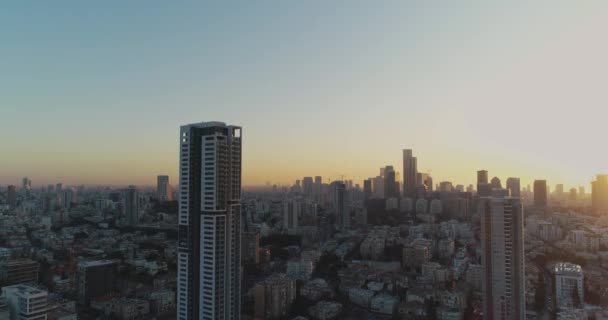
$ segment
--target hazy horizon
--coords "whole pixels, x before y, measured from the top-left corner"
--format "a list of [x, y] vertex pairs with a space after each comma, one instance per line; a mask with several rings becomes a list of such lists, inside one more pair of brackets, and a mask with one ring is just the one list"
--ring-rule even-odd
[[154, 185], [157, 174], [166, 174], [177, 182], [179, 125], [212, 120], [243, 126], [243, 185], [290, 184], [304, 176], [323, 176], [325, 181], [343, 176], [357, 182], [378, 175], [380, 166], [391, 165], [402, 174], [401, 149], [413, 149], [420, 172], [430, 172], [435, 183], [475, 184], [475, 171], [485, 169], [505, 182], [508, 177], [521, 177], [523, 188], [535, 179], [546, 179], [552, 188], [559, 182], [568, 188], [584, 186], [588, 192], [593, 175], [607, 171], [608, 153], [599, 141], [605, 134], [608, 98], [603, 84], [608, 70], [608, 46], [600, 40], [608, 25], [608, 3], [597, 1], [584, 2], [512, 3], [481, 2], [469, 7], [447, 1], [433, 4], [423, 1], [372, 3], [359, 2], [331, 3], [312, 1], [304, 3], [242, 2], [238, 5], [193, 3], [177, 5], [154, 0], [142, 5], [113, 1], [98, 3], [20, 3], [5, 4], [0, 12], [0, 47], [2, 51], [0, 89], [2, 98], [0, 184], [20, 184], [21, 178], [28, 175], [36, 186], [53, 183], [107, 185]]

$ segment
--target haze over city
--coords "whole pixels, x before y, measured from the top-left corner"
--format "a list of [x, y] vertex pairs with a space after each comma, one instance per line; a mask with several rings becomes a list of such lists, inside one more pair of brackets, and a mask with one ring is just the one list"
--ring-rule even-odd
[[178, 167], [176, 127], [183, 124], [217, 119], [242, 125], [246, 142], [243, 146], [243, 185], [248, 186], [270, 183], [286, 185], [303, 176], [316, 174], [335, 180], [343, 176], [358, 181], [377, 174], [377, 168], [400, 162], [402, 148], [415, 149], [421, 170], [431, 172], [436, 182], [447, 180], [467, 185], [475, 183], [475, 171], [484, 168], [501, 177], [518, 176], [526, 186], [536, 179], [588, 189], [593, 176], [604, 171], [608, 153], [599, 141], [605, 134], [606, 79], [608, 46], [597, 33], [608, 28], [608, 4], [602, 1], [569, 2], [482, 2], [467, 5], [451, 2], [401, 1], [378, 3], [308, 1], [304, 3], [244, 2], [236, 4], [185, 3], [177, 5], [161, 1], [135, 2], [106, 1], [102, 3], [39, 2], [3, 4], [0, 13], [0, 58], [1, 135], [0, 182], [18, 184], [22, 176], [29, 176], [37, 186], [57, 182], [92, 185], [153, 185], [156, 174], [176, 176]]

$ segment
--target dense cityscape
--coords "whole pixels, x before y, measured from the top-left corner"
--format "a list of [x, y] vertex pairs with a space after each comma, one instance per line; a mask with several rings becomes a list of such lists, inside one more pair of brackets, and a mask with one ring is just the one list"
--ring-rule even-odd
[[518, 177], [494, 177], [487, 171], [471, 172], [478, 184], [465, 186], [455, 181], [434, 181], [430, 173], [419, 171], [419, 160], [412, 149], [401, 149], [403, 162], [381, 166], [376, 175], [359, 182], [344, 178], [333, 181], [313, 173], [290, 184], [241, 188], [241, 127], [217, 122], [203, 122], [182, 126], [179, 135], [180, 177], [157, 175], [157, 187], [133, 186], [115, 187], [54, 184], [38, 185], [33, 177], [24, 177], [20, 184], [3, 185], [0, 194], [0, 319], [54, 320], [215, 319], [427, 319], [450, 320], [473, 319], [608, 319], [608, 175], [598, 175], [588, 186], [551, 186], [544, 180], [535, 180], [532, 185], [522, 186]]

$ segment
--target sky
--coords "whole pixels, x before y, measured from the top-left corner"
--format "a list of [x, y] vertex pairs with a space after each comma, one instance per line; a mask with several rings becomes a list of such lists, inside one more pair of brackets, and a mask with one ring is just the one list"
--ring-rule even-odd
[[29, 176], [37, 186], [61, 181], [66, 184], [153, 185], [158, 174], [167, 174], [177, 182], [179, 125], [215, 120], [243, 126], [243, 185], [288, 184], [301, 177], [318, 175], [334, 180], [343, 176], [356, 182], [379, 174], [379, 168], [389, 164], [402, 171], [401, 149], [414, 149], [420, 171], [430, 172], [436, 182], [447, 181], [467, 185], [474, 182], [477, 169], [488, 169], [490, 177], [521, 177], [524, 186], [535, 179], [547, 179], [550, 185], [563, 182], [567, 186], [588, 186], [594, 174], [608, 171], [606, 140], [608, 56], [608, 1], [279, 1], [18, 1], [0, 4], [0, 184], [19, 184], [22, 176]]

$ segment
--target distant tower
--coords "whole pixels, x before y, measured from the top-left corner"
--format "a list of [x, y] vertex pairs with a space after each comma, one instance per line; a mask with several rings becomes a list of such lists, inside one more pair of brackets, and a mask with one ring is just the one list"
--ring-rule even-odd
[[166, 201], [170, 201], [172, 200], [171, 189], [169, 182], [169, 176], [165, 175], [161, 175], [157, 176], [157, 195], [160, 201], [162, 202]]
[[296, 199], [289, 199], [284, 202], [283, 219], [283, 228], [290, 234], [296, 234], [298, 227], [298, 218], [300, 215], [300, 202]]
[[604, 215], [608, 214], [608, 174], [601, 174], [596, 176], [596, 180], [592, 182], [591, 186], [592, 188], [592, 208], [594, 213], [600, 215]]
[[241, 281], [241, 230], [241, 159], [242, 134], [241, 127], [228, 125], [218, 122], [202, 122], [181, 127], [179, 139], [180, 149], [180, 185], [178, 233], [177, 320], [192, 320], [207, 319], [236, 320], [240, 319]]
[[479, 197], [487, 197], [491, 195], [491, 188], [492, 188], [488, 182], [488, 171], [484, 170], [481, 170], [477, 172], [477, 192]]
[[348, 203], [348, 197], [345, 184], [342, 182], [336, 181], [331, 184], [333, 198], [332, 200], [332, 204], [337, 217], [337, 221], [339, 229], [344, 232], [350, 230], [350, 207]]
[[7, 189], [7, 202], [8, 204], [10, 209], [12, 209], [16, 207], [16, 187], [13, 185], [9, 185]]
[[396, 173], [393, 167], [394, 166], [386, 166], [384, 169], [384, 182], [385, 198], [397, 198], [399, 195], [397, 189], [396, 177]]
[[521, 195], [520, 183], [520, 179], [511, 177], [507, 179], [507, 183], [506, 188], [510, 191], [510, 196], [519, 198]]
[[123, 213], [127, 220], [129, 225], [133, 227], [137, 226], [139, 222], [139, 196], [137, 191], [134, 186], [129, 186], [127, 189], [123, 190]]
[[417, 191], [417, 187], [419, 183], [417, 180], [418, 176], [417, 163], [417, 158], [413, 156], [411, 149], [403, 149], [403, 177], [404, 191], [403, 193], [405, 197], [411, 196], [415, 196]]
[[302, 190], [304, 195], [308, 198], [312, 198], [313, 194], [313, 178], [311, 177], [304, 177], [302, 181]]
[[535, 208], [540, 210], [544, 210], [546, 209], [548, 205], [547, 194], [548, 193], [547, 184], [546, 180], [535, 180], [534, 183], [534, 204]]
[[28, 177], [24, 177], [22, 180], [22, 187], [21, 191], [23, 196], [25, 197], [29, 197], [31, 189], [31, 181]]
[[483, 293], [483, 307], [484, 319], [489, 320], [497, 319], [514, 320], [525, 319], [525, 280], [524, 257], [523, 208], [520, 199], [507, 197], [508, 191], [503, 189], [494, 189], [491, 197], [485, 197], [480, 200], [482, 248], [482, 255], [483, 277], [482, 283]]
[[497, 189], [502, 189], [502, 187], [501, 180], [497, 177], [493, 177], [491, 181], [491, 185], [492, 189], [496, 188]]

